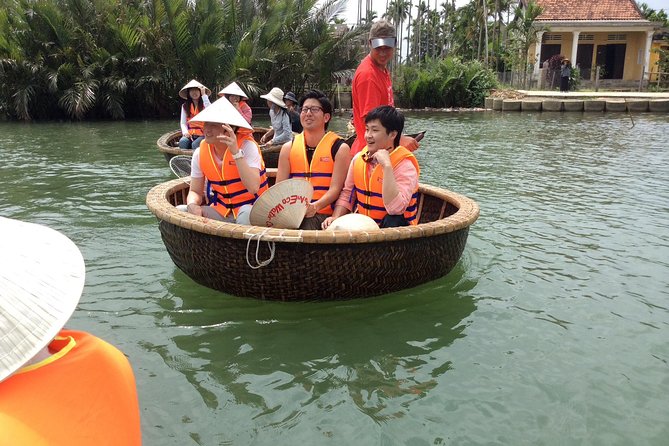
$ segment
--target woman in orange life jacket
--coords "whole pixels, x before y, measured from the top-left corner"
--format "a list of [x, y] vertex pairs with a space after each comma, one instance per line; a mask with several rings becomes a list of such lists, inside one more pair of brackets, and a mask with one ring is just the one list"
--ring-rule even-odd
[[392, 106], [381, 106], [370, 111], [365, 118], [365, 138], [367, 145], [358, 153], [352, 159], [342, 191], [336, 203], [333, 214], [324, 221], [322, 226], [325, 230], [336, 218], [353, 211], [373, 218], [381, 228], [403, 226], [416, 224], [419, 167], [415, 156], [403, 146], [399, 146], [400, 137], [404, 126], [404, 116]]
[[178, 144], [179, 148], [186, 150], [196, 149], [199, 145], [203, 138], [203, 130], [200, 124], [191, 122], [193, 117], [211, 104], [208, 96], [212, 93], [209, 89], [197, 81], [193, 79], [180, 90], [179, 96], [186, 101], [181, 105], [180, 124], [182, 135]]
[[85, 267], [83, 258], [77, 246], [63, 234], [41, 225], [0, 217], [0, 445], [66, 445], [70, 446], [107, 445], [141, 445], [140, 414], [132, 367], [123, 353], [108, 343], [88, 333], [63, 328], [78, 304], [85, 281]]
[[251, 130], [251, 127], [239, 112], [225, 97], [221, 97], [209, 107], [193, 118], [193, 121], [202, 123], [205, 137], [199, 148], [195, 150], [191, 164], [191, 182], [185, 205], [176, 206], [178, 209], [200, 216], [230, 222], [249, 225], [252, 206], [255, 201], [268, 187], [264, 163], [260, 150], [251, 133], [240, 129]]
[[249, 125], [252, 125], [252, 112], [251, 108], [247, 103], [248, 97], [236, 82], [232, 82], [224, 88], [218, 93], [219, 97], [223, 96], [231, 102], [244, 118], [245, 118]]
[[351, 159], [349, 146], [336, 133], [327, 131], [332, 112], [332, 104], [323, 92], [313, 89], [300, 98], [300, 120], [304, 130], [293, 139], [283, 145], [279, 157], [277, 176], [277, 183], [288, 178], [304, 178], [312, 184], [314, 191], [311, 203], [299, 229], [314, 230], [320, 229], [323, 221], [332, 214], [333, 206], [341, 191]]

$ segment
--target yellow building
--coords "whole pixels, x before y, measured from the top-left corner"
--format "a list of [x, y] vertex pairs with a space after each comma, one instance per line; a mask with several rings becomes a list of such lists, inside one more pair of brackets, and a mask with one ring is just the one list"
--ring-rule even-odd
[[[645, 20], [633, 0], [535, 0], [542, 8], [542, 12], [534, 22], [537, 29], [537, 43], [530, 48], [530, 54], [535, 62], [534, 70], [537, 75], [544, 62], [554, 55], [560, 54], [580, 68], [582, 78], [586, 80], [594, 78], [597, 66], [600, 70], [600, 79], [607, 79], [625, 81], [639, 80], [642, 75], [648, 80], [649, 69], [652, 65], [651, 50], [655, 30], [659, 29], [659, 24]], [[526, 4], [528, 0], [521, 0]]]

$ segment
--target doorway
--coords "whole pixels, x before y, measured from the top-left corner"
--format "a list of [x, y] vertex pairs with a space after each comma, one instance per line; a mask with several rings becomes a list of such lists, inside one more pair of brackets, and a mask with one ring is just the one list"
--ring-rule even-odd
[[607, 45], [598, 45], [597, 50], [596, 65], [602, 67], [604, 71], [600, 76], [603, 79], [621, 79], [623, 78], [626, 44], [609, 44]]

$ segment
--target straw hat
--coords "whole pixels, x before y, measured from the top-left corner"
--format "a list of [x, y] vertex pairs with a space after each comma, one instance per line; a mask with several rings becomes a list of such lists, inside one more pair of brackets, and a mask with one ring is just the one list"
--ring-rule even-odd
[[220, 91], [218, 94], [219, 97], [224, 95], [226, 94], [239, 96], [244, 99], [248, 99], [248, 97], [240, 87], [234, 82], [232, 82]]
[[276, 184], [263, 193], [253, 205], [250, 215], [250, 223], [255, 226], [261, 226], [282, 229], [297, 229], [300, 225], [306, 212], [307, 206], [311, 201], [313, 194], [313, 187], [309, 182], [302, 179], [288, 179]]
[[198, 122], [208, 122], [226, 124], [252, 130], [252, 128], [246, 120], [232, 104], [225, 97], [221, 97], [192, 118], [191, 121]]
[[283, 100], [284, 94], [283, 90], [277, 87], [273, 87], [269, 93], [260, 96], [260, 97], [270, 101], [279, 106], [286, 109], [286, 105]]
[[330, 226], [328, 226], [327, 230], [334, 231], [338, 230], [359, 231], [379, 230], [379, 227], [373, 219], [365, 215], [354, 213], [349, 213], [334, 220]]
[[188, 90], [191, 88], [199, 88], [203, 95], [211, 95], [211, 90], [199, 82], [194, 79], [189, 82], [179, 91], [179, 95], [182, 99], [186, 100], [188, 97]]
[[12, 374], [32, 358], [53, 339], [69, 319], [78, 304], [84, 286], [85, 266], [83, 258], [77, 246], [63, 234], [45, 226], [0, 217], [0, 382]]

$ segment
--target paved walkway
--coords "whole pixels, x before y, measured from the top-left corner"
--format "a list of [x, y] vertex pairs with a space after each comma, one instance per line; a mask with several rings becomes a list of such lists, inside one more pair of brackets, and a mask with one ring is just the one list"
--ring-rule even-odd
[[588, 98], [634, 98], [657, 99], [669, 99], [669, 92], [621, 92], [601, 91], [597, 92], [591, 91], [580, 91], [568, 92], [550, 91], [516, 90], [520, 93], [524, 94], [528, 97], [555, 98], [565, 99]]

